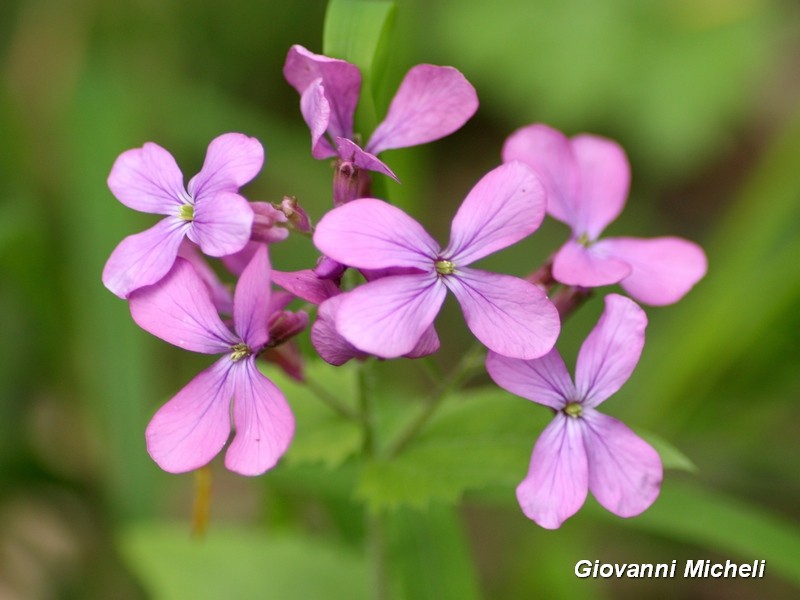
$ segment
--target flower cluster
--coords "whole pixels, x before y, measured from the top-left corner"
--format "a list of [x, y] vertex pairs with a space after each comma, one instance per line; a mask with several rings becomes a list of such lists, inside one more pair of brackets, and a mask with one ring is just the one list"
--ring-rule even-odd
[[[455, 132], [477, 111], [475, 88], [454, 68], [420, 64], [407, 72], [384, 118], [363, 146], [354, 128], [354, 112], [360, 96], [361, 76], [355, 65], [292, 46], [284, 67], [284, 76], [300, 95], [300, 110], [311, 134], [311, 154], [316, 159], [335, 158], [332, 206], [315, 227], [293, 196], [274, 203], [248, 201], [239, 191], [261, 170], [265, 154], [258, 140], [233, 132], [212, 140], [202, 169], [184, 188], [183, 177], [170, 153], [153, 143], [122, 153], [107, 179], [112, 193], [126, 206], [165, 217], [150, 229], [122, 240], [107, 262], [102, 279], [111, 292], [128, 300], [133, 319], [141, 328], [182, 349], [221, 356], [156, 412], [145, 433], [149, 454], [166, 472], [186, 472], [207, 464], [228, 444], [224, 465], [241, 475], [259, 475], [274, 466], [290, 444], [295, 421], [284, 394], [257, 368], [258, 357], [277, 363], [293, 377], [303, 380], [302, 357], [291, 339], [309, 327], [309, 313], [286, 309], [296, 297], [317, 308], [310, 334], [313, 347], [332, 366], [352, 360], [418, 358], [435, 353], [442, 343], [433, 324], [449, 290], [460, 304], [468, 329], [487, 349], [486, 370], [499, 387], [555, 410], [556, 416], [535, 445], [528, 475], [516, 490], [523, 513], [544, 527], [555, 528], [580, 508], [589, 489], [610, 512], [627, 517], [643, 512], [658, 496], [663, 469], [657, 452], [620, 422], [595, 410], [631, 376], [644, 346], [645, 313], [633, 300], [652, 305], [673, 304], [706, 274], [705, 254], [696, 244], [677, 238], [599, 238], [621, 211], [627, 198], [631, 172], [623, 150], [615, 142], [589, 134], [570, 138], [542, 124], [525, 127], [507, 138], [501, 163], [477, 181], [453, 217], [447, 246], [438, 244], [412, 216], [370, 192], [372, 171], [398, 179], [378, 156], [382, 151], [430, 142]], [[572, 237], [529, 279], [477, 269], [476, 262], [533, 234], [548, 215], [569, 225]], [[616, 294], [606, 296], [603, 316], [580, 348], [574, 384], [555, 346], [563, 320], [594, 287], [618, 284], [635, 300]], [[315, 267], [292, 273], [271, 269], [268, 247], [287, 238], [292, 230], [311, 235], [321, 258]], [[217, 258], [237, 281], [233, 294], [206, 258]]]

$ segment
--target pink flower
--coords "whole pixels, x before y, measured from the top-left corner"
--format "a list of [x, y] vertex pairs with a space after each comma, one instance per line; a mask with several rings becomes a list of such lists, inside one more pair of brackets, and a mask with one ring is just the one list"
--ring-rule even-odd
[[647, 321], [644, 311], [628, 298], [613, 294], [605, 297], [605, 312], [583, 344], [578, 357], [574, 385], [559, 352], [554, 349], [543, 357], [532, 360], [517, 360], [490, 352], [485, 363], [489, 374], [498, 385], [513, 393], [553, 409], [557, 415], [535, 444], [528, 474], [517, 488], [517, 497], [524, 513], [541, 526], [550, 529], [557, 528], [580, 508], [590, 490], [601, 505], [618, 516], [629, 517], [640, 514], [654, 502], [659, 493], [662, 476], [662, 464], [657, 452], [622, 423], [594, 409], [616, 392], [630, 376], [638, 361], [644, 344], [644, 332]]
[[158, 282], [172, 267], [184, 236], [199, 245], [204, 254], [217, 257], [237, 252], [249, 241], [254, 216], [250, 205], [238, 192], [240, 187], [251, 180], [261, 169], [264, 158], [263, 148], [257, 140], [238, 133], [227, 133], [211, 141], [202, 170], [189, 181], [188, 190], [184, 189], [183, 176], [174, 159], [166, 150], [154, 143], [147, 143], [141, 148], [129, 150], [120, 155], [114, 164], [108, 179], [110, 189], [120, 202], [137, 211], [165, 215], [164, 219], [148, 230], [125, 238], [113, 251], [104, 268], [103, 281], [106, 287], [116, 295], [125, 298], [135, 289]]
[[361, 88], [361, 76], [357, 67], [345, 61], [315, 54], [295, 44], [289, 51], [284, 68], [284, 77], [301, 95], [301, 112], [312, 134], [312, 155], [318, 159], [336, 156], [357, 168], [380, 172], [396, 179], [395, 175], [377, 156], [381, 151], [418, 145], [439, 139], [459, 129], [476, 112], [478, 105], [477, 94], [472, 86], [456, 68], [423, 64], [413, 67], [404, 78], [390, 106], [386, 118], [376, 129], [363, 149], [355, 142], [356, 138], [353, 128], [353, 119]]
[[618, 283], [634, 298], [649, 305], [665, 305], [679, 301], [706, 273], [707, 263], [703, 250], [694, 243], [675, 237], [644, 239], [623, 237], [599, 239], [600, 234], [621, 213], [627, 197], [630, 181], [630, 168], [624, 152], [614, 141], [591, 135], [579, 135], [569, 139], [559, 132], [544, 125], [536, 124], [519, 129], [506, 140], [503, 150], [503, 161], [520, 160], [535, 169], [540, 176], [548, 194], [548, 214], [572, 227], [572, 237], [556, 254], [553, 264], [553, 277], [561, 283], [584, 287], [594, 287]]
[[231, 411], [236, 433], [226, 453], [225, 466], [241, 475], [258, 475], [274, 466], [288, 446], [294, 431], [294, 418], [280, 390], [258, 370], [254, 358], [269, 344], [270, 268], [266, 246], [262, 245], [240, 277], [233, 299], [233, 331], [226, 327], [215, 310], [208, 288], [189, 262], [179, 258], [168, 274], [157, 284], [136, 290], [130, 297], [131, 314], [138, 325], [159, 338], [182, 348], [206, 354], [223, 354], [213, 365], [199, 374], [156, 413], [146, 430], [147, 450], [161, 469], [174, 473], [186, 472], [207, 464], [225, 445], [231, 430]]
[[559, 333], [560, 325], [557, 311], [538, 287], [521, 279], [468, 268], [471, 263], [520, 240], [536, 230], [544, 216], [545, 193], [536, 175], [521, 163], [511, 163], [497, 168], [483, 177], [469, 193], [452, 222], [450, 245], [444, 250], [425, 232], [422, 226], [398, 208], [376, 199], [358, 199], [327, 212], [317, 227], [313, 240], [322, 253], [339, 262], [361, 269], [377, 270], [393, 268], [407, 269], [406, 274], [390, 275], [365, 284], [341, 297], [335, 317], [335, 329], [358, 350], [385, 358], [394, 358], [411, 352], [434, 321], [449, 287], [461, 305], [469, 328], [483, 344], [501, 354], [523, 358], [539, 357], [551, 349]]

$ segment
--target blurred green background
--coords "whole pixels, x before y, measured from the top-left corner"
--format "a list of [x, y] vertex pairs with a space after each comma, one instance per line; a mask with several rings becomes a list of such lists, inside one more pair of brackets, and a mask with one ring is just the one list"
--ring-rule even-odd
[[[282, 80], [281, 67], [291, 43], [321, 52], [325, 2], [102, 0], [4, 0], [0, 5], [0, 458], [0, 598], [364, 598], [376, 576], [374, 526], [380, 525], [393, 598], [796, 598], [800, 592], [800, 475], [800, 203], [800, 6], [795, 0], [614, 0], [400, 1], [395, 17], [386, 80], [376, 94], [379, 118], [407, 68], [421, 62], [456, 65], [477, 88], [481, 104], [477, 116], [452, 137], [420, 148], [389, 152], [384, 157], [404, 183], [385, 183], [387, 194], [444, 239], [452, 211], [480, 176], [498, 163], [502, 141], [516, 128], [540, 120], [571, 134], [586, 131], [617, 138], [629, 153], [634, 178], [628, 209], [608, 233], [638, 236], [679, 234], [705, 245], [710, 274], [679, 305], [649, 310], [648, 344], [633, 379], [605, 408], [638, 431], [667, 440], [697, 468], [667, 470], [661, 499], [643, 517], [621, 521], [590, 503], [557, 532], [542, 531], [520, 513], [512, 490], [526, 472], [530, 447], [548, 418], [546, 410], [483, 389], [480, 376], [399, 460], [361, 463], [355, 459], [361, 433], [330, 415], [302, 389], [280, 380], [298, 416], [298, 441], [278, 469], [254, 480], [232, 476], [215, 460], [212, 520], [204, 541], [190, 538], [194, 478], [162, 474], [145, 452], [143, 431], [154, 410], [208, 363], [206, 357], [188, 356], [136, 328], [124, 303], [102, 288], [102, 265], [120, 238], [149, 226], [155, 219], [128, 210], [112, 197], [104, 181], [117, 154], [151, 140], [172, 151], [187, 178], [199, 170], [208, 142], [223, 131], [240, 131], [260, 138], [267, 150], [266, 168], [244, 192], [253, 200], [275, 201], [294, 194], [317, 220], [330, 205], [330, 168], [326, 161], [313, 161], [296, 93]], [[764, 580], [577, 580], [572, 570], [576, 561], [661, 562], [685, 558], [769, 562]], [[377, 418], [389, 430], [408, 413], [409, 400], [431, 386], [422, 370], [403, 361], [376, 365], [377, 390], [386, 398]], [[549, 221], [536, 236], [484, 262], [488, 268], [523, 275], [531, 271], [569, 234], [564, 226]], [[440, 320], [443, 349], [435, 361], [444, 370], [454, 363], [470, 338], [456, 307], [449, 304]], [[559, 346], [569, 363], [603, 307], [600, 293], [567, 323]], [[316, 256], [307, 239], [274, 246], [272, 264], [284, 270], [308, 267]], [[355, 373], [312, 364], [317, 380], [347, 396]], [[391, 511], [366, 518], [363, 504]]]

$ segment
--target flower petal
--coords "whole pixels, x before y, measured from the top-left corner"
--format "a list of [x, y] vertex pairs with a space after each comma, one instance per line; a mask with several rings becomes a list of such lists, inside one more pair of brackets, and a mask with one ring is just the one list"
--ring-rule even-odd
[[197, 201], [201, 198], [215, 195], [220, 192], [237, 193], [240, 187], [253, 179], [262, 168], [264, 161], [264, 152], [263, 147], [257, 139], [240, 133], [228, 133], [215, 138], [209, 145], [204, 163], [200, 172], [191, 179], [188, 185], [189, 194]]
[[671, 304], [680, 300], [707, 272], [707, 259], [701, 247], [689, 241], [674, 237], [661, 237], [649, 239], [625, 238], [609, 238], [601, 240], [597, 243], [605, 252], [630, 264], [632, 268], [630, 275], [620, 281], [620, 285], [635, 299], [646, 304], [658, 306]]
[[576, 513], [584, 503], [588, 490], [587, 458], [582, 435], [582, 424], [578, 419], [570, 418], [560, 412], [543, 432], [537, 441], [532, 454], [528, 475], [519, 485], [516, 492], [519, 503], [525, 515], [546, 529], [556, 529], [568, 518]]
[[439, 249], [438, 245], [417, 222], [401, 210], [381, 200], [375, 199], [359, 199], [347, 203], [328, 212], [318, 223], [313, 239], [316, 246], [322, 253], [336, 261], [358, 268], [377, 269], [392, 267], [412, 267], [432, 272]]
[[469, 268], [461, 268], [454, 274], [443, 278], [445, 283], [453, 292], [461, 305], [468, 326], [475, 336], [490, 349], [505, 356], [523, 359], [537, 358], [552, 350], [560, 330], [560, 321], [557, 310], [539, 287], [516, 277], [485, 272]]
[[165, 215], [174, 214], [181, 205], [188, 201], [188, 197], [184, 189], [183, 176], [172, 155], [162, 147], [154, 143], [148, 142], [141, 147], [123, 152], [114, 163], [108, 178], [108, 186], [116, 198], [128, 207], [138, 211]]
[[390, 276], [363, 285], [343, 295], [336, 319], [336, 328], [343, 337], [361, 351], [385, 358], [393, 358], [405, 355], [412, 351], [433, 322], [444, 300], [446, 289], [435, 275], [428, 274]]
[[631, 517], [640, 514], [652, 504], [659, 494], [663, 473], [662, 462], [657, 452], [620, 421], [590, 409], [583, 413], [583, 433], [589, 468], [589, 489], [601, 505], [611, 512], [621, 517]]
[[571, 143], [578, 167], [580, 180], [577, 221], [570, 224], [577, 236], [585, 234], [594, 241], [606, 227], [610, 223], [618, 217], [623, 208], [627, 198], [631, 177], [629, 164], [623, 149], [615, 141], [592, 135], [580, 135], [572, 138]]
[[226, 355], [193, 379], [169, 401], [158, 410], [148, 425], [145, 434], [148, 453], [163, 470], [172, 473], [181, 473], [196, 469], [209, 463], [222, 449], [230, 434], [230, 403], [234, 390], [234, 382], [230, 374], [232, 363]]
[[283, 272], [275, 270], [272, 271], [272, 281], [276, 284], [300, 299], [313, 304], [320, 304], [327, 299], [340, 293], [338, 286], [331, 280], [318, 277], [312, 269], [307, 269], [293, 272]]
[[341, 160], [351, 162], [359, 169], [377, 172], [392, 178], [396, 181], [400, 181], [388, 166], [374, 155], [361, 149], [357, 144], [346, 138], [338, 137], [336, 139], [338, 153]]
[[226, 453], [225, 466], [232, 471], [247, 476], [259, 475], [273, 467], [285, 452], [293, 436], [295, 427], [294, 417], [281, 391], [267, 378], [259, 372], [252, 358], [244, 361], [234, 367], [235, 386], [233, 412], [235, 427], [235, 435]]
[[251, 231], [254, 218], [254, 214], [249, 202], [238, 194], [227, 192], [221, 192], [211, 197], [199, 199], [195, 205], [194, 214], [194, 219], [188, 232], [188, 236], [191, 240], [199, 245], [204, 253], [210, 256], [220, 257], [235, 253], [243, 249], [250, 239]]
[[492, 379], [497, 385], [514, 394], [557, 410], [562, 409], [575, 395], [575, 389], [564, 362], [555, 348], [538, 359], [524, 360], [511, 358], [489, 351], [486, 360], [486, 369]]
[[547, 212], [554, 218], [570, 225], [577, 223], [578, 205], [578, 191], [580, 186], [578, 166], [569, 139], [561, 132], [542, 124], [533, 124], [515, 131], [504, 143], [502, 154], [504, 162], [520, 160], [535, 170], [545, 188], [547, 196]]
[[188, 240], [184, 239], [179, 249], [178, 256], [187, 260], [191, 263], [196, 273], [204, 282], [209, 290], [214, 305], [218, 313], [222, 313], [228, 315], [232, 315], [233, 305], [233, 299], [232, 294], [228, 287], [220, 280], [216, 273], [208, 264], [203, 257], [198, 251], [196, 245]]
[[343, 60], [335, 59], [313, 53], [301, 46], [295, 45], [290, 48], [283, 70], [284, 77], [301, 95], [316, 79], [321, 79], [325, 95], [330, 107], [328, 134], [333, 138], [338, 137], [353, 138], [353, 118], [360, 91], [361, 75], [357, 67]]
[[328, 101], [325, 97], [325, 93], [321, 78], [317, 78], [301, 93], [301, 112], [311, 134], [312, 146], [312, 156], [317, 159], [328, 158], [335, 155], [334, 149], [324, 136], [328, 128], [330, 120], [330, 106]]
[[253, 351], [257, 351], [269, 339], [268, 328], [269, 307], [271, 296], [270, 278], [271, 268], [266, 245], [261, 244], [240, 277], [235, 289], [233, 309], [234, 322], [236, 331], [240, 337]]
[[433, 354], [438, 351], [440, 347], [440, 341], [438, 335], [434, 326], [431, 326], [423, 332], [422, 336], [412, 350], [403, 356], [413, 359], [420, 358]]
[[545, 216], [546, 198], [545, 190], [535, 173], [522, 163], [515, 161], [500, 166], [489, 172], [472, 188], [453, 219], [450, 244], [444, 254], [459, 266], [466, 265], [521, 240], [537, 229]]
[[385, 150], [418, 145], [442, 138], [456, 131], [474, 115], [478, 107], [478, 98], [474, 88], [456, 68], [422, 64], [414, 67], [407, 73], [390, 105], [386, 119], [376, 128], [366, 148], [369, 153], [378, 154]]
[[559, 250], [553, 260], [552, 273], [556, 280], [564, 284], [585, 287], [596, 287], [618, 283], [632, 272], [631, 266], [627, 262], [609, 254], [602, 245], [603, 241], [591, 244], [588, 248], [571, 238]]
[[142, 288], [131, 294], [129, 304], [132, 317], [137, 324], [150, 333], [172, 344], [185, 349], [206, 354], [226, 353], [238, 340], [225, 326], [221, 320], [212, 301], [209, 289], [188, 261], [179, 257], [166, 277], [156, 284]]
[[335, 366], [339, 366], [354, 358], [366, 358], [368, 354], [359, 350], [345, 339], [335, 328], [335, 322], [337, 313], [344, 295], [338, 295], [330, 298], [320, 304], [316, 320], [311, 329], [310, 335], [313, 346], [321, 357], [327, 362]]
[[612, 395], [628, 380], [639, 360], [645, 342], [646, 314], [636, 303], [626, 297], [615, 294], [605, 296], [605, 309], [599, 320], [582, 345], [576, 364], [576, 387], [584, 407], [595, 407]]
[[103, 284], [118, 297], [125, 298], [137, 289], [157, 282], [171, 269], [188, 226], [185, 222], [173, 217], [166, 217], [150, 229], [127, 237], [115, 248], [105, 265], [102, 276]]

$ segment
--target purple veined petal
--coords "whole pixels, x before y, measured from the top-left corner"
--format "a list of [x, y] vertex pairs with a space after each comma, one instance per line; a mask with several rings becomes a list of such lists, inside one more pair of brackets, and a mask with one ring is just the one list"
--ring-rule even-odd
[[316, 246], [323, 254], [341, 263], [358, 268], [377, 269], [392, 267], [412, 267], [433, 273], [434, 264], [440, 248], [418, 222], [398, 208], [378, 199], [359, 199], [330, 210], [318, 223], [313, 239]]
[[456, 68], [422, 64], [414, 67], [407, 73], [390, 105], [387, 116], [373, 133], [365, 150], [376, 155], [385, 150], [418, 145], [442, 138], [461, 128], [474, 114], [478, 107], [478, 98], [474, 88]]
[[238, 192], [239, 188], [254, 178], [262, 168], [264, 161], [264, 152], [263, 147], [257, 139], [238, 133], [228, 133], [219, 136], [210, 143], [203, 166], [200, 172], [189, 181], [188, 188], [189, 193], [196, 201], [224, 192], [234, 193]]
[[440, 309], [446, 294], [446, 288], [434, 274], [416, 275], [401, 275], [386, 277], [363, 285], [343, 295], [336, 319], [336, 329], [349, 342], [362, 351], [384, 358], [393, 358], [405, 355], [412, 351], [433, 322]]
[[[271, 295], [266, 311], [269, 316], [276, 312], [284, 310], [291, 302], [295, 297], [294, 295], [286, 291], [273, 291]], [[275, 271], [271, 271], [270, 278], [275, 283], [274, 275]]]
[[270, 280], [271, 268], [266, 245], [261, 244], [248, 265], [241, 274], [234, 293], [234, 309], [233, 313], [235, 328], [243, 342], [255, 351], [269, 340], [267, 320], [269, 316], [268, 308], [270, 304], [271, 296]]
[[588, 492], [588, 475], [587, 458], [582, 435], [582, 424], [580, 420], [568, 417], [563, 413], [559, 413], [543, 432], [535, 444], [527, 476], [518, 486], [516, 492], [519, 503], [525, 515], [546, 529], [557, 529], [568, 518], [575, 514], [584, 503]]
[[310, 269], [291, 272], [272, 271], [272, 281], [295, 296], [307, 302], [314, 304], [320, 304], [327, 299], [340, 293], [339, 287], [330, 279], [323, 279], [319, 277]]
[[661, 237], [649, 239], [625, 238], [609, 238], [601, 240], [596, 244], [609, 254], [619, 258], [630, 264], [632, 268], [630, 275], [620, 281], [620, 285], [635, 299], [646, 304], [657, 306], [671, 304], [680, 300], [707, 272], [707, 260], [702, 248], [692, 242], [677, 237]]
[[632, 269], [629, 263], [615, 256], [609, 254], [602, 245], [602, 241], [594, 243], [587, 247], [573, 239], [569, 239], [559, 250], [553, 259], [552, 272], [553, 278], [563, 284], [584, 287], [596, 287], [618, 283], [626, 277], [631, 274]]
[[589, 489], [601, 505], [611, 512], [621, 517], [630, 517], [638, 515], [651, 506], [659, 495], [663, 474], [662, 462], [657, 452], [620, 421], [589, 408], [583, 415], [583, 435], [588, 459], [589, 475]]
[[254, 217], [254, 213], [248, 201], [238, 194], [227, 192], [220, 192], [214, 196], [197, 200], [194, 209], [194, 218], [186, 235], [193, 241], [198, 244], [204, 253], [210, 256], [218, 257], [236, 253], [244, 248], [250, 238]]
[[356, 66], [345, 61], [313, 53], [301, 46], [295, 45], [290, 48], [283, 70], [284, 77], [295, 90], [302, 95], [308, 86], [320, 78], [330, 110], [328, 133], [332, 138], [338, 137], [353, 138], [353, 119], [360, 92], [361, 82], [361, 74]]
[[624, 207], [627, 198], [631, 176], [629, 163], [623, 149], [615, 141], [592, 135], [580, 135], [572, 138], [571, 143], [578, 167], [580, 183], [576, 221], [570, 223], [575, 234], [579, 236], [585, 234], [592, 240], [596, 240], [607, 225], [616, 219]]
[[163, 470], [172, 473], [188, 472], [206, 465], [218, 454], [225, 444], [230, 434], [230, 404], [234, 391], [234, 382], [230, 372], [233, 362], [225, 355], [194, 378], [169, 401], [158, 410], [148, 425], [145, 435], [148, 453]]
[[484, 176], [471, 190], [454, 217], [451, 228], [451, 242], [443, 254], [459, 266], [469, 264], [496, 251], [511, 245], [529, 235], [538, 228], [545, 216], [546, 200], [545, 190], [535, 173], [522, 163], [515, 161], [497, 167]]
[[547, 196], [547, 212], [554, 218], [572, 226], [577, 223], [578, 205], [578, 194], [580, 187], [578, 167], [569, 139], [561, 132], [542, 124], [534, 124], [519, 129], [506, 139], [502, 153], [504, 163], [518, 159], [535, 170], [545, 188]]
[[488, 348], [502, 355], [522, 359], [538, 358], [552, 349], [560, 331], [560, 320], [557, 310], [540, 288], [524, 280], [512, 276], [490, 273], [469, 268], [460, 268], [453, 274], [443, 278], [446, 285], [453, 291], [461, 306], [468, 326], [474, 335]]
[[615, 294], [610, 294], [605, 297], [605, 309], [599, 320], [582, 345], [577, 359], [575, 383], [578, 394], [584, 407], [595, 407], [615, 393], [630, 377], [639, 360], [645, 342], [646, 314], [637, 304], [628, 298]]
[[440, 346], [440, 341], [438, 335], [434, 326], [430, 326], [422, 335], [415, 347], [408, 353], [404, 355], [407, 358], [415, 359], [424, 357], [433, 354], [439, 350]]
[[188, 261], [179, 257], [166, 277], [157, 283], [137, 290], [131, 294], [129, 304], [132, 317], [137, 324], [150, 333], [176, 346], [192, 351], [207, 354], [215, 354], [228, 352], [232, 346], [239, 341], [222, 322], [212, 301], [210, 293], [206, 285]]
[[562, 409], [568, 402], [576, 397], [575, 388], [564, 362], [555, 348], [538, 359], [524, 360], [511, 358], [489, 351], [486, 360], [486, 369], [493, 381], [502, 388], [519, 396], [557, 410]]
[[317, 78], [301, 93], [301, 112], [311, 134], [312, 144], [312, 156], [317, 159], [329, 158], [336, 155], [335, 150], [324, 136], [328, 128], [330, 120], [330, 106], [328, 101], [325, 97], [325, 93], [321, 78]]
[[108, 289], [120, 298], [127, 298], [134, 290], [158, 282], [172, 267], [188, 226], [186, 222], [174, 217], [167, 217], [149, 229], [127, 237], [115, 248], [105, 265], [102, 276], [103, 283]]
[[335, 366], [340, 366], [354, 358], [363, 359], [369, 355], [357, 349], [336, 331], [335, 322], [339, 307], [344, 296], [340, 295], [329, 298], [320, 304], [316, 320], [311, 329], [310, 337], [313, 345], [319, 355], [328, 363]]
[[242, 361], [233, 367], [232, 371], [235, 381], [233, 416], [235, 427], [235, 435], [227, 451], [225, 458], [225, 466], [230, 470], [242, 475], [251, 476], [260, 475], [274, 466], [287, 449], [294, 434], [295, 424], [294, 417], [282, 393], [271, 381], [258, 371], [253, 358]]
[[250, 240], [243, 248], [237, 252], [221, 257], [221, 260], [226, 269], [233, 274], [239, 276], [250, 262], [258, 249], [263, 243]]
[[388, 166], [374, 155], [361, 149], [358, 145], [346, 138], [338, 137], [336, 139], [338, 154], [341, 160], [353, 163], [357, 168], [380, 173], [389, 177], [399, 182], [398, 178]]
[[130, 208], [142, 212], [168, 215], [175, 213], [179, 207], [189, 199], [184, 189], [183, 176], [172, 155], [162, 147], [149, 141], [141, 147], [123, 152], [114, 163], [107, 181], [109, 188], [117, 199]]
[[278, 209], [270, 203], [266, 202], [248, 202], [249, 205], [253, 212], [254, 217], [250, 237], [251, 240], [270, 244], [283, 241], [289, 237], [290, 232], [288, 228], [288, 219], [284, 212]]
[[230, 289], [220, 280], [215, 272], [208, 264], [198, 251], [197, 246], [188, 240], [184, 239], [179, 249], [178, 256], [187, 260], [191, 263], [196, 273], [203, 281], [206, 285], [211, 295], [211, 299], [218, 313], [223, 313], [227, 315], [232, 315], [233, 307], [233, 297]]

